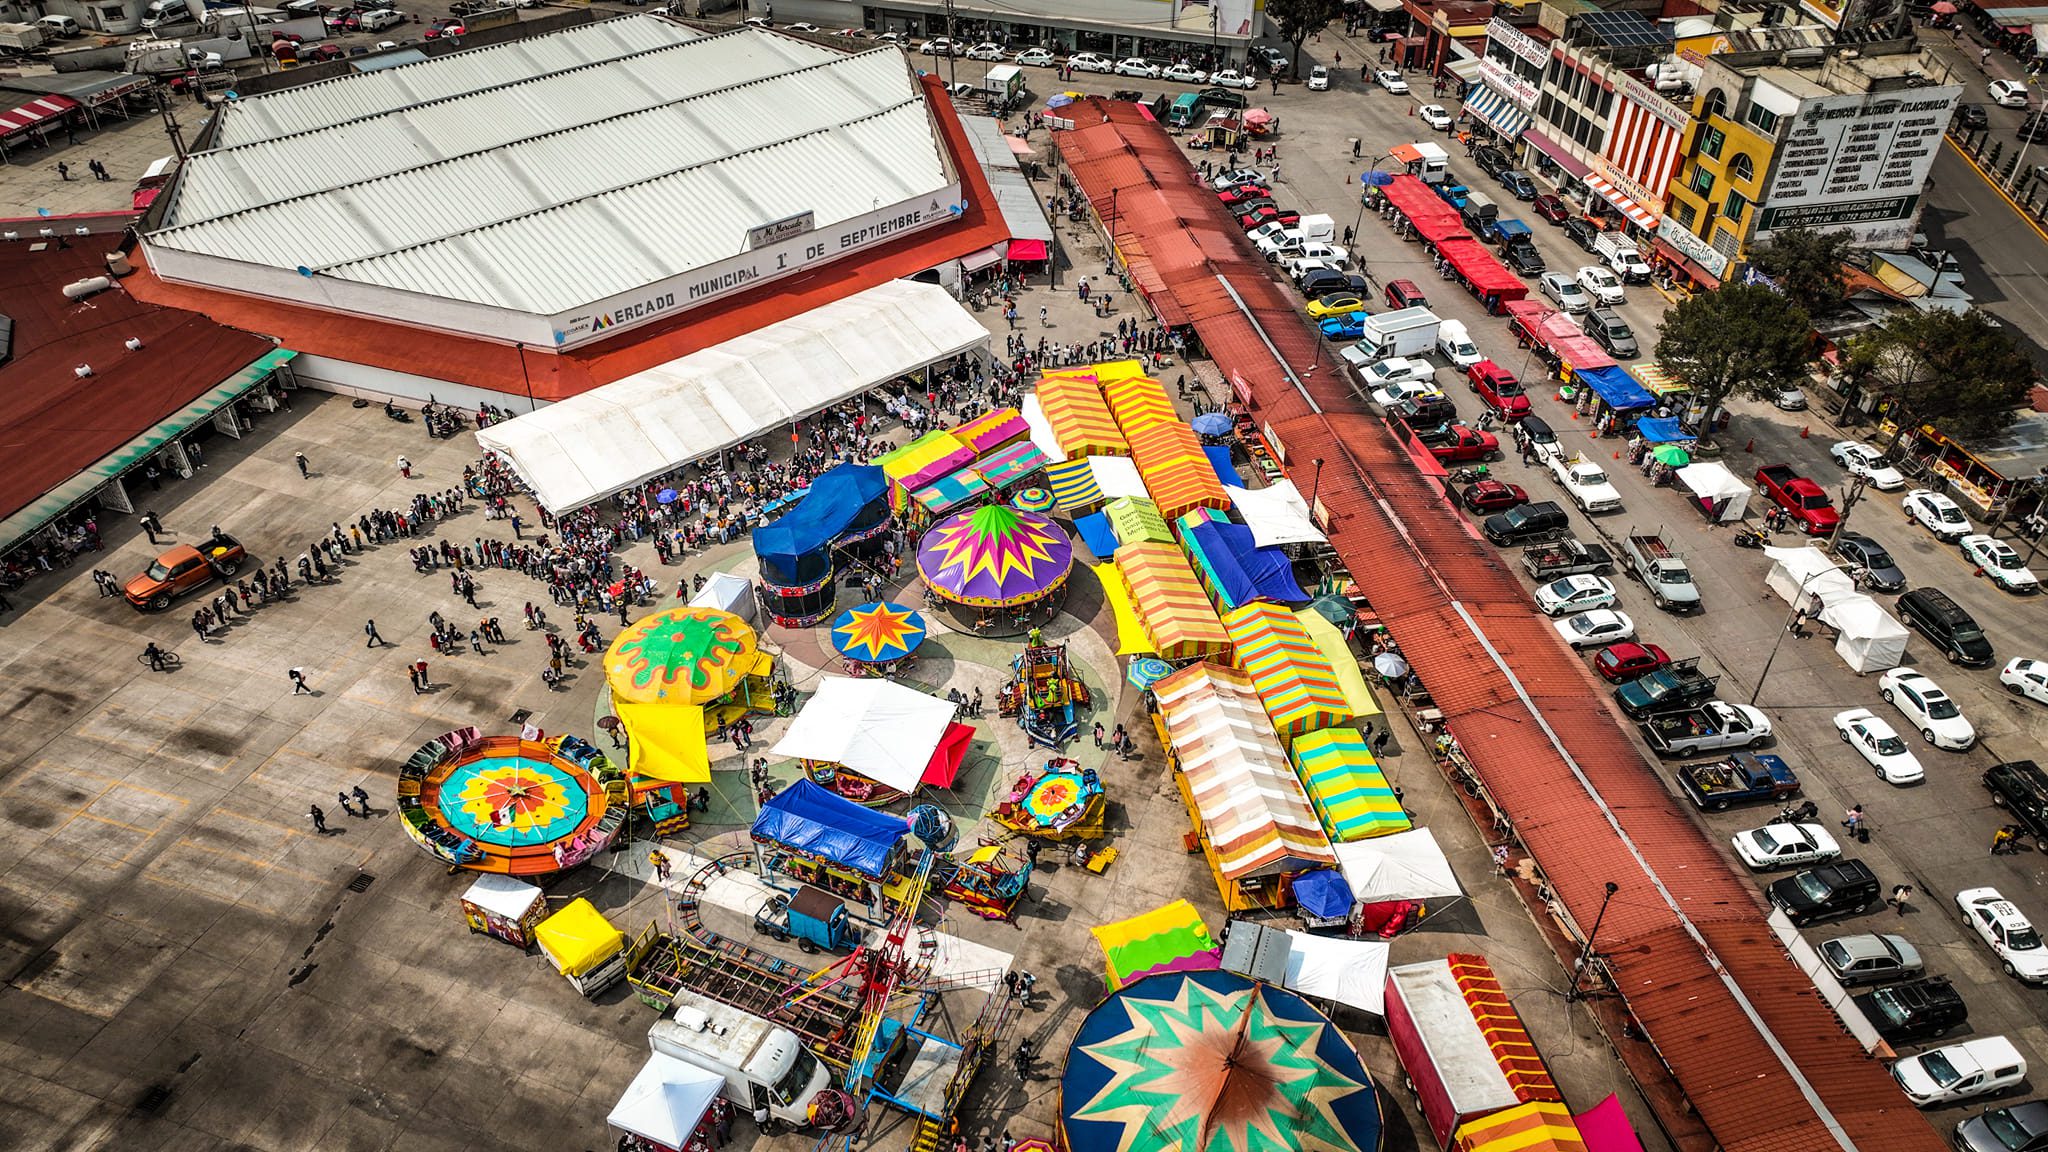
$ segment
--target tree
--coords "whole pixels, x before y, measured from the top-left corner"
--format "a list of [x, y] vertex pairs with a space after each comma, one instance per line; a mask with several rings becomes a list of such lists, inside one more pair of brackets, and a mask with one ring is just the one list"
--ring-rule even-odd
[[1731, 394], [1767, 398], [1804, 377], [1812, 325], [1806, 312], [1787, 297], [1763, 286], [1733, 285], [1691, 297], [1668, 312], [1661, 326], [1657, 355], [1661, 366], [1690, 389], [1709, 422], [1699, 433], [1702, 444], [1711, 442], [1713, 413]]
[[1299, 76], [1301, 50], [1307, 39], [1320, 31], [1344, 12], [1343, 0], [1266, 0], [1265, 13], [1279, 27], [1281, 38], [1293, 46], [1292, 69]]
[[1813, 315], [1821, 314], [1841, 303], [1846, 294], [1844, 264], [1850, 251], [1849, 236], [1842, 232], [1820, 232], [1807, 228], [1793, 228], [1774, 232], [1766, 243], [1750, 252], [1750, 262], [1774, 281], [1789, 298]]
[[1847, 372], [1860, 388], [1883, 395], [1894, 408], [1895, 442], [1908, 427], [1929, 424], [1950, 435], [1966, 439], [1995, 433], [2009, 426], [2035, 379], [2034, 365], [2009, 333], [1979, 311], [1957, 312], [1938, 310], [1902, 310], [1855, 340], [1850, 346]]

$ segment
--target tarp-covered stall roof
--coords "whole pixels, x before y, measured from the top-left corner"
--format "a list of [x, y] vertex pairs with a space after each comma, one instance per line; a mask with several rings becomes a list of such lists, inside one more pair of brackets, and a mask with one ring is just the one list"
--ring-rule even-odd
[[832, 541], [848, 533], [871, 527], [887, 514], [887, 481], [879, 467], [845, 463], [833, 467], [817, 478], [796, 508], [752, 533], [756, 553], [772, 577], [791, 582], [808, 582], [821, 578], [830, 562], [829, 549]]
[[1611, 408], [1618, 412], [1652, 408], [1657, 399], [1623, 367], [1617, 364], [1604, 367], [1578, 370], [1576, 379], [1586, 384]]
[[1230, 639], [1181, 552], [1174, 545], [1144, 540], [1125, 541], [1114, 556], [1153, 648], [1161, 657], [1172, 660], [1200, 657], [1228, 658]]
[[1469, 284], [1474, 293], [1483, 298], [1491, 296], [1503, 303], [1527, 296], [1527, 286], [1509, 270], [1480, 242], [1467, 236], [1447, 239], [1439, 243], [1439, 251]]
[[667, 1148], [685, 1148], [691, 1141], [697, 1126], [725, 1083], [723, 1076], [658, 1051], [653, 1053], [624, 1091], [608, 1117], [609, 1125]]
[[766, 801], [751, 828], [754, 840], [776, 843], [878, 879], [889, 869], [897, 844], [909, 833], [904, 818], [866, 808], [843, 798], [807, 779], [800, 779]]
[[576, 508], [815, 413], [924, 366], [986, 345], [991, 334], [940, 285], [893, 281], [527, 414], [477, 431], [481, 446], [506, 458], [547, 508], [558, 512]]
[[885, 679], [826, 676], [772, 750], [777, 755], [838, 765], [906, 794], [916, 790], [955, 713], [956, 705]]
[[1260, 547], [1327, 542], [1326, 536], [1313, 522], [1307, 504], [1291, 480], [1282, 480], [1265, 488], [1251, 489], [1226, 485], [1226, 491], [1238, 515], [1251, 530], [1254, 543]]
[[[1329, 728], [1302, 734], [1290, 746], [1290, 757], [1331, 840], [1338, 844], [1408, 831], [1412, 824], [1362, 735], [1349, 728]], [[1340, 865], [1344, 858], [1339, 848]]]
[[1207, 508], [1199, 508], [1175, 521], [1179, 536], [1195, 571], [1220, 612], [1227, 612], [1257, 600], [1282, 604], [1303, 604], [1311, 598], [1304, 593], [1294, 574], [1292, 560], [1279, 548], [1257, 548], [1249, 527], [1231, 522]]

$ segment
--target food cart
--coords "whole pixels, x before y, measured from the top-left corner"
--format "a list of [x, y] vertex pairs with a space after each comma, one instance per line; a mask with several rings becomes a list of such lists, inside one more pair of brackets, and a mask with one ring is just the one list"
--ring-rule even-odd
[[507, 875], [487, 873], [480, 876], [460, 898], [460, 906], [471, 931], [494, 937], [525, 949], [534, 943], [536, 929], [546, 915], [546, 906], [541, 888]]

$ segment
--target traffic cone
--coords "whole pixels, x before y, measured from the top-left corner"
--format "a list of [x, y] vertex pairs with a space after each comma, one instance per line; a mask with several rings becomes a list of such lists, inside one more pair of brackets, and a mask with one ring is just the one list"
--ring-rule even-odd
[[1753, 454], [1754, 450], [1754, 440], [1752, 437], [1747, 443], [1744, 450], [1745, 454]]
[[1612, 458], [1618, 460], [1621, 458], [1621, 453], [1618, 449], [1612, 453]]
[[1807, 426], [1802, 426], [1800, 433], [1800, 438], [1805, 439], [1809, 438], [1810, 432], [1810, 428]]

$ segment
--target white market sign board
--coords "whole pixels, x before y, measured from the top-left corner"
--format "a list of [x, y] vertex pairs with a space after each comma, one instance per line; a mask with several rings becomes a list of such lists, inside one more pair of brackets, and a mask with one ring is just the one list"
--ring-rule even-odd
[[1920, 195], [1963, 87], [1956, 85], [1915, 89], [1902, 93], [1852, 94], [1804, 101], [1787, 138], [1780, 146], [1778, 163], [1758, 219], [1757, 233], [1798, 226], [1822, 228], [1848, 227], [1867, 243], [1887, 236], [1915, 216]]

